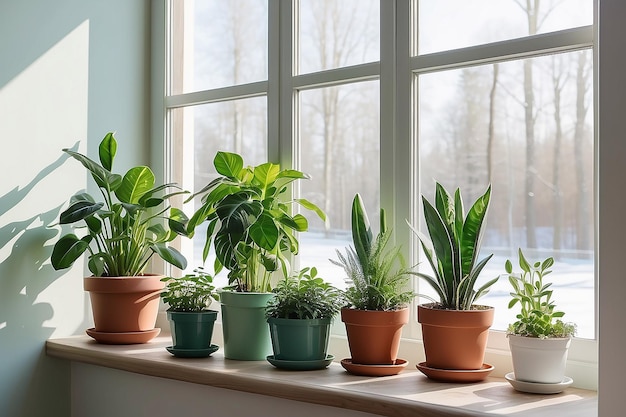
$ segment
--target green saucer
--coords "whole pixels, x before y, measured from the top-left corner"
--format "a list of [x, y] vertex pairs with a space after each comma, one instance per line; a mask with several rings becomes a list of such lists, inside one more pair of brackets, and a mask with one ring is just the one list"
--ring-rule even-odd
[[334, 360], [334, 356], [329, 354], [325, 359], [319, 360], [307, 361], [303, 361], [283, 360], [275, 359], [274, 355], [267, 356], [267, 361], [277, 368], [291, 370], [317, 370], [326, 368]]
[[219, 346], [212, 344], [210, 347], [202, 349], [185, 349], [175, 348], [172, 346], [165, 347], [167, 348], [165, 349], [176, 357], [183, 358], [200, 358], [207, 357], [219, 349]]

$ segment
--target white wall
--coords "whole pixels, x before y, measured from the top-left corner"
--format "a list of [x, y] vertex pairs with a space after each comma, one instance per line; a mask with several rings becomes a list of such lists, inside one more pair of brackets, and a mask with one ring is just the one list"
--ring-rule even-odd
[[59, 232], [58, 228], [51, 228], [70, 196], [88, 185], [88, 179], [81, 164], [63, 157], [60, 149], [77, 145], [80, 150], [96, 156], [98, 142], [108, 130], [116, 130], [122, 154], [118, 170], [149, 159], [149, 75], [150, 2], [119, 0], [113, 1], [83, 0], [0, 0], [0, 243], [0, 416], [70, 416], [70, 368], [68, 363], [46, 357], [43, 350], [45, 339], [81, 333], [89, 326], [91, 318], [82, 287], [83, 267], [79, 265], [69, 271], [54, 272], [48, 261], [52, 246]]
[[[260, 417], [317, 417], [322, 416], [345, 417], [376, 417], [373, 414], [295, 401], [183, 382], [130, 373], [113, 369], [78, 363], [72, 363], [72, 417], [127, 417], [142, 416], [159, 417], [182, 416], [213, 416], [246, 417], [253, 415]], [[103, 392], [106, 400], [102, 401]]]

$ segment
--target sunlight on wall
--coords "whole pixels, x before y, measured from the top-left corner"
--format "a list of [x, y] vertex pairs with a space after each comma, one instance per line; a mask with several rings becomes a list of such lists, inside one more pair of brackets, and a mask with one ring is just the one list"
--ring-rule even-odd
[[[6, 280], [13, 275], [12, 285], [2, 284], [3, 288], [10, 288], [9, 293], [1, 296], [13, 307], [10, 311], [0, 307], [0, 321], [5, 322], [5, 315], [20, 311], [29, 318], [20, 320], [24, 326], [42, 328], [50, 335], [73, 333], [84, 320], [79, 313], [84, 308], [69, 300], [84, 300], [80, 277], [53, 271], [48, 260], [53, 239], [58, 233], [58, 228], [48, 228], [57, 222], [59, 211], [74, 192], [86, 186], [84, 172], [79, 165], [66, 163], [61, 149], [73, 146], [87, 137], [89, 54], [89, 21], [84, 21], [5, 85], [0, 87], [0, 114], [7, 115], [0, 126], [0, 135], [3, 139], [4, 157], [0, 187], [0, 227], [5, 232], [0, 239], [0, 275]], [[3, 331], [16, 332], [9, 316]], [[67, 302], [59, 303], [64, 298]]]

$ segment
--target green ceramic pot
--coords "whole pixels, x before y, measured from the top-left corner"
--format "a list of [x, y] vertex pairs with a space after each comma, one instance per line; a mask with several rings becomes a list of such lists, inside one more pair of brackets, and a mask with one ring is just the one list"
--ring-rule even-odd
[[321, 360], [326, 359], [331, 319], [298, 319], [268, 318], [273, 351], [275, 359], [281, 360], [298, 361], [310, 361]]
[[167, 311], [167, 317], [169, 321], [174, 348], [179, 349], [205, 349], [210, 348], [214, 325], [217, 315], [217, 311], [208, 310], [197, 312], [183, 312]]
[[245, 360], [264, 360], [272, 353], [272, 349], [268, 325], [266, 320], [265, 311], [268, 301], [274, 297], [274, 293], [255, 293], [224, 291], [220, 293], [224, 342], [224, 354], [226, 359]]

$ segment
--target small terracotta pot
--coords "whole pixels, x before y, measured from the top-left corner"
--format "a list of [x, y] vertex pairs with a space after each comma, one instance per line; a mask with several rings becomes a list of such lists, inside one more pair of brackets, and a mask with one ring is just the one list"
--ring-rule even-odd
[[95, 328], [95, 332], [112, 333], [144, 332], [154, 329], [159, 307], [159, 300], [161, 291], [164, 287], [165, 283], [161, 281], [163, 275], [147, 275], [135, 277], [84, 277], [84, 289], [89, 292], [93, 313]]
[[455, 370], [475, 370], [483, 368], [484, 357], [488, 336], [488, 331], [493, 322], [494, 307], [480, 306], [474, 310], [449, 310], [434, 308], [432, 304], [418, 305], [418, 320], [421, 324], [427, 366], [431, 368]]
[[365, 364], [388, 365], [394, 364], [396, 360], [403, 326], [408, 322], [409, 314], [408, 308], [390, 311], [382, 311], [360, 310], [344, 308], [341, 312], [341, 318], [346, 327], [348, 341], [351, 354], [351, 362], [355, 364]]

